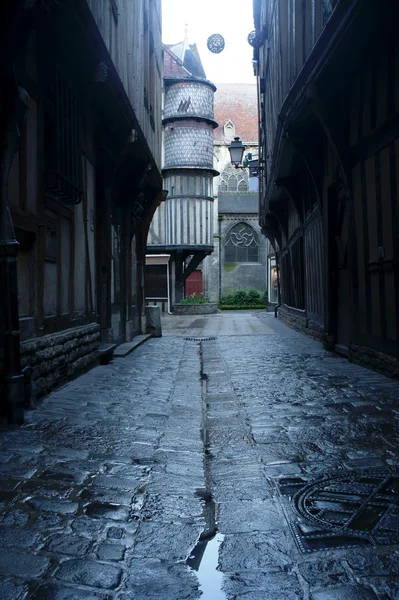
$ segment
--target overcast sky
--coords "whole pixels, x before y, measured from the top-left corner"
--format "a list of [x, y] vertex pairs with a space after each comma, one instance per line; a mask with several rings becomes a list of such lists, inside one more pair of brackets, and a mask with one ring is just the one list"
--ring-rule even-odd
[[[254, 29], [252, 8], [253, 0], [162, 0], [163, 24], [163, 42], [167, 44], [175, 44], [184, 39], [185, 29], [187, 24], [189, 42], [197, 45], [207, 78], [215, 83], [256, 83], [252, 67], [252, 49], [247, 40], [248, 33]], [[215, 32], [223, 35], [225, 42], [225, 49], [219, 54], [213, 54], [206, 47], [207, 38]]]

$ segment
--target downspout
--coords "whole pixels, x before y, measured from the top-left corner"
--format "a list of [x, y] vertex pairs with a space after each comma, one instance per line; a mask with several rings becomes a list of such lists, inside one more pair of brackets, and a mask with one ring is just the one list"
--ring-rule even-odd
[[278, 310], [282, 303], [281, 300], [281, 294], [280, 277], [280, 273], [278, 256], [276, 251], [275, 249], [276, 263], [277, 282], [278, 296], [278, 303], [275, 308], [274, 311], [274, 315], [276, 319], [278, 315]]
[[167, 263], [167, 299], [168, 309], [167, 311], [170, 316], [172, 314], [170, 310], [170, 281], [169, 264], [170, 256]]
[[219, 278], [218, 293], [219, 303], [221, 302], [222, 290], [222, 258], [221, 251], [222, 253], [221, 242], [221, 224], [222, 218], [219, 214], [218, 219], [218, 237], [219, 259]]

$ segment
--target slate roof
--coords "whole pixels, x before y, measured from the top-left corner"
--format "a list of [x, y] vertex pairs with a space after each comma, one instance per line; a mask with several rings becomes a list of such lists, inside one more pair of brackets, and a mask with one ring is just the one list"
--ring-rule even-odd
[[224, 83], [216, 84], [217, 88], [214, 99], [215, 103], [214, 113], [214, 117], [220, 126], [214, 132], [214, 141], [223, 141], [230, 142], [231, 138], [224, 136], [224, 125], [228, 120], [232, 121], [235, 127], [235, 135], [240, 137], [243, 142], [258, 142], [258, 136], [257, 94], [256, 84], [234, 83], [235, 84]]
[[182, 77], [186, 77], [191, 76], [189, 72], [183, 65], [181, 60], [168, 46], [164, 45], [164, 76], [177, 78]]
[[218, 199], [218, 214], [258, 214], [258, 209], [259, 197], [258, 192], [237, 193], [219, 192]]
[[[206, 75], [200, 58], [196, 44], [189, 44], [186, 37], [183, 41], [173, 45], [164, 45], [165, 54], [164, 55], [164, 76], [168, 77], [183, 76], [191, 76], [206, 79]], [[180, 68], [179, 70], [173, 64], [173, 58]], [[183, 68], [184, 72], [180, 70]]]

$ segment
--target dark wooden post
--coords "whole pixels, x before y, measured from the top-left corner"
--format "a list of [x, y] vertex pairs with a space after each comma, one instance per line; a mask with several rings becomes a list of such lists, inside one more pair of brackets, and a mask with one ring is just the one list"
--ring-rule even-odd
[[3, 395], [9, 424], [22, 424], [24, 419], [23, 411], [24, 397], [24, 376], [21, 370], [18, 294], [17, 265], [18, 243], [16, 239], [10, 210], [8, 203], [8, 184], [11, 167], [19, 146], [20, 132], [23, 125], [29, 101], [29, 97], [26, 91], [18, 87], [12, 68], [2, 82], [3, 86], [1, 101], [0, 141], [1, 145], [0, 154], [0, 274], [1, 304], [3, 317], [4, 335], [4, 360]]

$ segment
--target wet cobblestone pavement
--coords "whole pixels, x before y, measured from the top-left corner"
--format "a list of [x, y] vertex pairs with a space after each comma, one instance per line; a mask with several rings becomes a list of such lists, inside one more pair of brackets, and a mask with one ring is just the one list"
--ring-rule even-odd
[[399, 599], [399, 430], [399, 384], [324, 351], [319, 343], [291, 330], [266, 313], [243, 312], [200, 317], [166, 317], [163, 338], [151, 340], [130, 355], [97, 368], [43, 399], [36, 411], [28, 413], [24, 427], [0, 431], [0, 599], [67, 600], [82, 599], [147, 600], [269, 600], [307, 599], [312, 600]]

